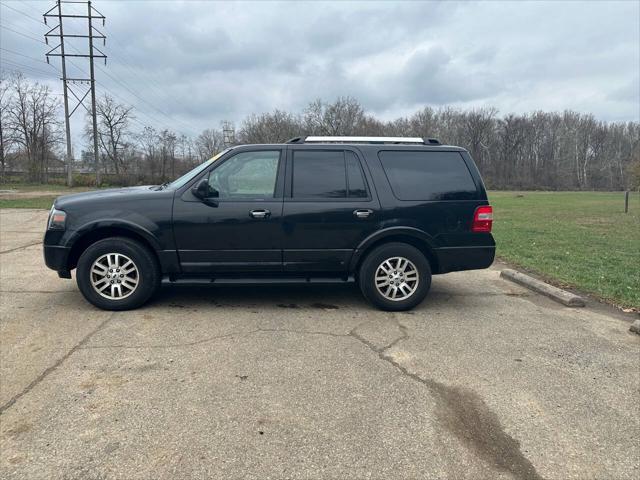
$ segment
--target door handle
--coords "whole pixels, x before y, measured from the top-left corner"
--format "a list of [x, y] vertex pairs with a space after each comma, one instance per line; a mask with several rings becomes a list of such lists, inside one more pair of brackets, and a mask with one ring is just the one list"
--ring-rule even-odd
[[368, 209], [358, 209], [353, 212], [354, 215], [358, 218], [364, 219], [369, 217], [373, 212], [372, 210]]
[[263, 209], [258, 209], [254, 210], [251, 210], [249, 213], [250, 217], [257, 219], [264, 219], [269, 217], [271, 213], [269, 210]]

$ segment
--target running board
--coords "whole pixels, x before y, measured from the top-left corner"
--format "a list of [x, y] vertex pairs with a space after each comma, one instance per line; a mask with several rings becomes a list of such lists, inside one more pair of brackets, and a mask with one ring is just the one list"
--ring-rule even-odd
[[351, 283], [355, 281], [354, 276], [344, 277], [275, 277], [253, 278], [228, 277], [216, 278], [190, 277], [171, 277], [169, 276], [162, 279], [162, 285], [256, 285], [265, 284], [276, 285], [299, 284], [336, 284]]

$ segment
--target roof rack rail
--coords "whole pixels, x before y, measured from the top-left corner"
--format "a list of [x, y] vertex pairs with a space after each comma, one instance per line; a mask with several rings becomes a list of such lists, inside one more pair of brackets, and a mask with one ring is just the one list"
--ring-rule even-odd
[[295, 137], [287, 141], [288, 144], [305, 143], [360, 143], [383, 144], [413, 144], [434, 145], [438, 145], [442, 144], [435, 138], [430, 138], [424, 139], [420, 137], [384, 137], [362, 136], [307, 136], [306, 138], [300, 137]]
[[419, 137], [392, 137], [346, 136], [308, 136], [303, 143], [384, 143], [401, 143], [420, 144], [424, 144], [424, 140]]

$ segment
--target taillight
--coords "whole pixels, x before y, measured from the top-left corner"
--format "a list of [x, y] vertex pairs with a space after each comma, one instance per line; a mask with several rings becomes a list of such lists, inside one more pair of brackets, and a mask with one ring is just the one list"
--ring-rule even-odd
[[491, 232], [493, 219], [493, 212], [491, 206], [478, 206], [475, 211], [472, 226], [472, 232]]

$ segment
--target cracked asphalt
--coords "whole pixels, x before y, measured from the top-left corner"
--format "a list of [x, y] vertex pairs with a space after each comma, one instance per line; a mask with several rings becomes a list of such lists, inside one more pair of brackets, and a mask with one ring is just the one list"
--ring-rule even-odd
[[353, 286], [222, 287], [212, 288], [165, 287], [151, 304], [134, 312], [102, 312], [84, 302], [73, 281], [63, 280], [44, 267], [40, 244], [47, 212], [39, 210], [0, 210], [0, 479], [350, 478], [553, 479], [636, 479], [640, 477], [640, 337], [628, 332], [630, 318], [601, 307], [574, 309], [564, 307], [499, 278], [498, 269], [436, 276], [428, 299], [413, 312], [393, 314], [372, 309]]

